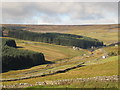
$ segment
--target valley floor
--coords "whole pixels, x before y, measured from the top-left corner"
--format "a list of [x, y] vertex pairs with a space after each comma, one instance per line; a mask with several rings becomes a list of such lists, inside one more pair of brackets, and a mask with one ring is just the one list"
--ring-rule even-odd
[[[49, 61], [49, 63], [32, 67], [30, 68], [19, 70], [13, 70], [6, 72], [0, 74], [2, 77], [0, 84], [2, 84], [3, 89], [4, 88], [32, 88], [30, 89], [37, 88], [113, 88], [110, 90], [113, 90], [119, 86], [118, 83], [118, 72], [118, 59], [119, 55], [118, 50], [119, 45], [114, 46], [116, 45], [106, 47], [98, 48], [98, 49], [93, 51], [93, 52], [83, 49], [79, 50], [75, 50], [74, 51], [72, 47], [57, 45], [49, 44], [38, 42], [29, 41], [12, 38], [11, 39], [15, 40], [19, 49], [31, 50], [32, 51], [40, 52], [44, 53], [46, 61]], [[65, 25], [61, 26], [57, 25], [53, 26], [41, 25], [35, 26], [37, 25], [2, 25], [5, 26], [24, 27], [23, 30], [28, 30], [34, 32], [54, 32], [72, 34], [85, 36], [95, 38], [102, 41], [107, 45], [118, 42], [118, 29], [119, 31], [118, 25], [99, 25], [79, 26], [80, 25], [74, 26], [67, 26]], [[11, 37], [3, 37], [5, 38], [9, 38]]]
[[[102, 58], [102, 56], [105, 56], [112, 52], [115, 53], [119, 52], [118, 51], [118, 46], [112, 46], [100, 48], [96, 50], [91, 53], [90, 51], [84, 49], [78, 50], [73, 50], [72, 47], [63, 46], [57, 45], [48, 44], [39, 42], [34, 42], [16, 39], [12, 38], [12, 39], [16, 40], [17, 44], [17, 46], [22, 47], [18, 49], [25, 49], [34, 51], [39, 52], [43, 52], [45, 55], [46, 59], [52, 62], [51, 64], [47, 64], [35, 66], [27, 69], [19, 70], [12, 70], [8, 72], [2, 73], [3, 87], [4, 88], [23, 88], [27, 87], [34, 88], [62, 88], [66, 87], [71, 88], [118, 88], [118, 56], [107, 56], [106, 58]], [[30, 87], [33, 86], [35, 87]]]

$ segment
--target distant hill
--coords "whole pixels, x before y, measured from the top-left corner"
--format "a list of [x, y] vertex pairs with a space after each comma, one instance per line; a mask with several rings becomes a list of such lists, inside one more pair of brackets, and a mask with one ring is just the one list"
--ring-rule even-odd
[[[107, 45], [118, 42], [118, 31], [120, 27], [120, 26], [116, 24], [100, 25], [32, 25], [16, 24], [2, 24], [2, 27], [9, 27], [11, 30], [11, 28], [14, 29], [26, 30], [28, 31], [42, 33], [51, 32], [49, 33], [53, 32], [58, 33], [63, 33], [72, 34], [85, 36], [93, 38], [99, 39], [99, 40], [104, 42], [104, 44], [108, 44]], [[5, 34], [7, 35], [7, 31]]]
[[26, 30], [34, 32], [59, 32], [57, 33], [63, 32], [61, 33], [66, 32], [68, 32], [72, 30], [79, 30], [77, 29], [81, 30], [85, 30], [89, 28], [92, 29], [100, 28], [103, 29], [113, 29], [118, 28], [118, 25], [117, 24], [105, 25], [31, 25], [17, 24], [4, 24], [1, 26], [5, 27], [3, 26], [8, 27], [14, 29], [19, 29]]
[[[99, 47], [103, 46], [103, 42], [93, 38], [83, 36], [71, 34], [57, 33], [38, 33], [27, 31], [22, 30], [14, 29], [5, 28], [5, 30], [3, 28], [3, 31], [7, 30], [6, 31], [8, 30], [8, 36], [11, 37], [20, 39], [24, 40], [28, 40], [42, 42], [53, 44], [67, 46], [73, 46], [81, 48], [86, 49], [93, 47]], [[3, 35], [4, 37], [4, 34]]]

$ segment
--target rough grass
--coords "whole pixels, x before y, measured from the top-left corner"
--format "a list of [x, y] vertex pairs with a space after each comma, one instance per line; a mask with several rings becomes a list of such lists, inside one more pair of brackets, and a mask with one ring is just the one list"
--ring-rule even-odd
[[[25, 76], [29, 76], [41, 73], [48, 72], [59, 69], [64, 69], [74, 65], [74, 63], [78, 62], [76, 60], [75, 62], [73, 57], [74, 57], [76, 58], [74, 59], [79, 59], [82, 54], [87, 53], [89, 52], [85, 50], [78, 51], [80, 50], [74, 50], [70, 47], [55, 45], [43, 43], [37, 42], [26, 41], [17, 39], [14, 40], [17, 42], [17, 46], [21, 48], [18, 49], [26, 49], [38, 52], [42, 52], [44, 53], [47, 60], [50, 61], [54, 62], [55, 64], [50, 65], [48, 64], [36, 66], [28, 69], [18, 70], [12, 70], [8, 72], [2, 74], [3, 76], [3, 78], [14, 78], [18, 77], [17, 78], [21, 77], [25, 75]], [[77, 55], [78, 57], [78, 58], [76, 57]], [[13, 39], [15, 38], [10, 38]], [[33, 72], [35, 73], [30, 73]], [[72, 58], [73, 60], [71, 60]], [[66, 64], [65, 62], [66, 60]], [[81, 61], [82, 63], [82, 60]], [[57, 63], [59, 64], [56, 64]]]
[[[50, 44], [39, 42], [26, 41], [24, 40], [15, 39], [16, 43], [17, 41], [17, 46], [22, 48], [18, 48], [20, 49], [26, 49], [38, 52], [40, 52], [44, 53], [46, 60], [52, 61], [66, 58], [71, 58], [79, 55], [79, 56], [83, 54], [84, 53], [86, 52], [83, 50], [81, 51], [77, 50], [73, 50], [72, 47], [62, 46], [58, 45]], [[10, 38], [13, 39], [15, 38]]]
[[[40, 81], [59, 80], [63, 79], [78, 78], [85, 78], [97, 76], [107, 76], [118, 75], [118, 56], [112, 56], [105, 59], [98, 59], [98, 61], [95, 61], [96, 59], [100, 57], [100, 55], [105, 55], [106, 53], [113, 52], [117, 52], [118, 48], [119, 47], [104, 47], [106, 48], [99, 49], [94, 52], [96, 54], [92, 57], [84, 59], [86, 60], [84, 61], [91, 61], [85, 65], [87, 65], [87, 66], [76, 68], [78, 69], [71, 70], [65, 73], [61, 73], [49, 76], [42, 77], [30, 79], [23, 80], [10, 82], [3, 82], [4, 85], [8, 85], [18, 83], [29, 83], [33, 84]], [[43, 52], [45, 54], [46, 60], [49, 60], [55, 62], [59, 62], [62, 64], [52, 65], [58, 69], [61, 67], [57, 67], [56, 66], [62, 65], [66, 65], [61, 68], [67, 67], [67, 64], [71, 64], [65, 62], [65, 64], [64, 64], [60, 62], [65, 61], [71, 61], [72, 64], [73, 63], [77, 62], [77, 60], [81, 59], [81, 55], [84, 53], [90, 53], [85, 50], [81, 51], [75, 51], [70, 47], [55, 45], [43, 43], [34, 42], [30, 43], [32, 41], [26, 41], [22, 40], [14, 39], [17, 41], [17, 45], [23, 47], [18, 49], [27, 49], [39, 52]], [[63, 27], [60, 32], [68, 33], [73, 34], [81, 35], [90, 37], [98, 39], [102, 41], [104, 41], [105, 44], [110, 44], [118, 41], [118, 28], [114, 28], [118, 25], [106, 25], [100, 26], [86, 26], [70, 27], [70, 29], [69, 30], [67, 26], [63, 31]], [[116, 88], [118, 83], [116, 82], [91, 82], [81, 83], [75, 82], [70, 85], [51, 86], [42, 86], [30, 87], [33, 88]], [[8, 77], [13, 74], [12, 78], [13, 76], [14, 78], [14, 74], [18, 73], [22, 73], [35, 70], [47, 69], [46, 66], [49, 67], [51, 66], [47, 66], [48, 64], [44, 65], [42, 65], [34, 67], [28, 69], [15, 71], [11, 71], [3, 74], [5, 75], [2, 77], [7, 76], [9, 76]], [[36, 29], [36, 25], [33, 30], [37, 29], [36, 30], [35, 32], [42, 32], [38, 26]], [[51, 31], [48, 32], [54, 32], [54, 30], [56, 30], [55, 32], [59, 32], [59, 29], [54, 29], [52, 28], [51, 27]], [[46, 27], [46, 30], [50, 29], [49, 27]], [[72, 61], [72, 57], [74, 57], [73, 59]], [[59, 28], [59, 27], [60, 26], [56, 27]], [[43, 26], [42, 29], [44, 29]], [[44, 31], [46, 32], [48, 31]], [[25, 42], [29, 42], [27, 43]]]
[[[18, 83], [29, 83], [33, 84], [40, 81], [59, 80], [63, 79], [78, 78], [85, 78], [97, 76], [107, 76], [118, 75], [118, 56], [115, 56], [109, 57], [105, 59], [99, 59], [98, 61], [94, 61], [92, 62], [92, 60], [93, 60], [99, 57], [99, 55], [103, 55], [101, 54], [105, 53], [100, 50], [97, 50], [93, 52], [97, 53], [95, 52], [97, 52], [99, 53], [94, 56], [95, 57], [86, 58], [86, 61], [91, 61], [91, 62], [90, 62], [86, 65], [88, 66], [80, 67], [76, 69], [71, 70], [65, 73], [61, 73], [49, 76], [41, 77], [30, 79], [23, 80], [10, 82], [3, 82], [4, 85], [8, 85]], [[39, 69], [43, 69], [46, 68], [47, 65], [43, 65], [39, 66], [33, 67], [29, 69], [16, 71], [12, 71], [5, 73], [4, 74], [4, 75], [9, 77], [12, 73], [14, 77], [14, 74], [18, 73], [22, 73], [35, 70], [37, 69], [41, 70]], [[112, 50], [116, 50], [117, 47], [107, 47], [102, 49], [106, 50], [104, 51], [106, 52], [110, 52], [111, 50], [110, 48], [114, 48]], [[57, 65], [55, 65], [53, 69], [57, 69], [61, 68], [61, 67], [56, 67]], [[65, 67], [70, 65], [67, 64], [69, 63], [65, 63], [66, 66], [63, 66], [62, 67], [62, 68], [67, 68]], [[73, 61], [77, 59], [80, 59], [80, 57], [75, 57], [73, 60]], [[93, 84], [89, 84], [88, 82], [88, 87], [92, 87]], [[61, 65], [65, 65], [61, 63], [58, 66]], [[66, 59], [67, 61], [71, 59]], [[59, 87], [65, 87], [63, 86], [65, 85], [61, 86]], [[58, 87], [60, 86], [56, 86], [54, 87]], [[69, 87], [73, 87], [75, 86], [71, 86]], [[44, 87], [46, 88], [45, 85]], [[76, 85], [75, 87], [77, 87]], [[113, 85], [114, 87], [114, 84]]]
[[111, 25], [85, 25], [87, 26], [83, 25], [76, 25], [72, 26], [64, 25], [37, 25], [39, 26], [35, 25], [13, 25], [7, 24], [9, 25], [2, 25], [5, 26], [13, 26], [26, 27], [22, 29], [27, 30], [34, 32], [43, 32], [41, 33], [46, 32], [51, 32], [66, 33], [80, 35], [86, 36], [98, 39], [102, 41], [104, 41], [105, 44], [110, 44], [114, 42], [117, 42], [118, 40], [118, 27], [117, 29], [118, 25], [117, 24]]
[[112, 26], [104, 25], [100, 25], [96, 26], [98, 25], [94, 25], [92, 26], [82, 26], [78, 29], [76, 28], [73, 30], [71, 30], [65, 33], [68, 33], [73, 34], [86, 36], [98, 39], [102, 41], [106, 44], [110, 44], [116, 42], [118, 42], [118, 28], [114, 28], [118, 26], [116, 25], [110, 25]]
[[68, 85], [48, 85], [44, 86], [44, 85], [39, 86], [27, 87], [32, 89], [33, 88], [95, 88], [93, 89], [97, 88], [95, 89], [102, 88], [113, 88], [113, 90], [116, 88], [117, 90], [118, 86], [118, 82], [108, 81], [104, 82], [106, 81], [101, 82], [100, 80], [99, 82], [93, 81], [88, 81], [90, 82], [87, 81], [85, 82], [74, 82]]
[[[80, 78], [84, 78], [98, 76], [106, 76], [107, 75], [108, 76], [113, 75], [117, 75], [118, 73], [117, 74], [118, 70], [118, 66], [116, 65], [118, 65], [117, 60], [116, 61], [112, 61], [108, 63], [105, 63], [93, 65], [82, 67], [69, 71], [65, 73], [58, 74], [50, 76], [46, 76], [45, 79], [46, 80], [52, 80], [61, 79], [74, 78], [78, 78], [76, 77]], [[43, 78], [39, 78], [42, 80], [44, 80], [44, 76]]]
[[40, 81], [59, 80], [63, 79], [78, 78], [85, 78], [97, 76], [107, 76], [118, 75], [118, 61], [116, 56], [115, 60], [109, 61], [104, 63], [96, 64], [89, 65], [84, 67], [80, 67], [76, 69], [72, 70], [69, 71], [65, 73], [61, 73], [49, 76], [43, 77], [33, 78], [35, 79], [29, 79], [17, 81], [9, 82], [3, 82], [3, 84], [7, 85], [17, 83], [25, 83], [25, 82], [29, 83], [33, 83], [33, 84]]

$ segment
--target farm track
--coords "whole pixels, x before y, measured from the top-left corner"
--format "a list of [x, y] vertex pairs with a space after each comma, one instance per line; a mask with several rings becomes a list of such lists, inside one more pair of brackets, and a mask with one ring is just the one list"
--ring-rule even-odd
[[70, 70], [80, 67], [84, 66], [85, 65], [81, 65], [85, 63], [81, 63], [77, 65], [66, 69], [56, 71], [52, 73], [40, 75], [36, 75], [28, 77], [23, 77], [14, 79], [10, 79], [2, 80], [0, 82], [6, 82], [11, 81], [15, 81], [27, 79], [33, 78], [42, 77], [50, 75], [52, 75], [60, 73], [64, 73]]

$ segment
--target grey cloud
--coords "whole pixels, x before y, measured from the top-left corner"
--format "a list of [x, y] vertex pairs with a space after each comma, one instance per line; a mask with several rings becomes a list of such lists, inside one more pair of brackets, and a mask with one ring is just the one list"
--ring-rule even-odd
[[[89, 23], [93, 22], [93, 23], [101, 21], [99, 22], [106, 21], [102, 19], [105, 19], [109, 21], [114, 23], [114, 20], [116, 20], [117, 14], [117, 3], [109, 3], [111, 2], [103, 3], [94, 3], [90, 2], [90, 3], [66, 2], [67, 3], [63, 2], [40, 2], [42, 3], [34, 2], [20, 2], [22, 3], [14, 2], [8, 2], [10, 3], [4, 2], [2, 5], [2, 12], [3, 18], [2, 16], [3, 22], [4, 23], [29, 23], [33, 24], [42, 23], [62, 24], [74, 24]], [[110, 15], [110, 19], [109, 17]], [[64, 17], [65, 16], [67, 17]]]

